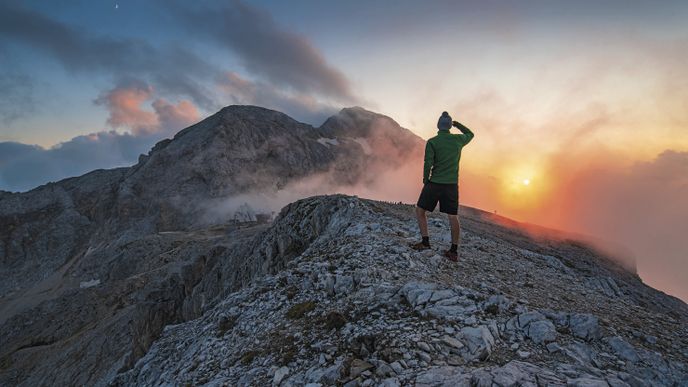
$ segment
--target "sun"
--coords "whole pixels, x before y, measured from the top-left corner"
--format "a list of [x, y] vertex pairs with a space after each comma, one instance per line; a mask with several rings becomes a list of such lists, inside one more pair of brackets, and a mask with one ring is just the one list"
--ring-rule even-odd
[[546, 200], [551, 190], [552, 179], [545, 174], [546, 166], [544, 163], [537, 160], [527, 162], [519, 162], [505, 163], [501, 169], [495, 174], [499, 182], [498, 199], [503, 209], [513, 211], [528, 211], [535, 210], [541, 207]]

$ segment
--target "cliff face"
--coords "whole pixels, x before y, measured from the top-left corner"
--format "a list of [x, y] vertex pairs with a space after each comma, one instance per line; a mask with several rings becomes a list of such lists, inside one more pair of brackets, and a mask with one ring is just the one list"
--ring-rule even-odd
[[454, 266], [440, 257], [439, 245], [448, 243], [447, 223], [439, 217], [431, 220], [436, 250], [420, 254], [405, 247], [417, 234], [411, 208], [338, 195], [314, 197], [287, 205], [272, 223], [260, 224], [250, 208], [241, 207], [241, 217], [232, 217], [215, 209], [214, 202], [237, 195], [274, 192], [309, 176], [322, 175], [321, 182], [355, 183], [374, 180], [381, 172], [422, 156], [423, 141], [387, 117], [356, 108], [345, 109], [318, 128], [296, 122], [282, 113], [251, 106], [232, 106], [158, 144], [133, 167], [96, 171], [20, 193], [0, 192], [0, 372], [0, 385], [200, 384], [204, 382], [263, 385], [271, 382], [298, 385], [311, 381], [321, 383], [453, 384], [470, 379], [486, 383], [505, 372], [524, 376], [520, 382], [596, 378], [612, 383], [668, 383], [685, 378], [687, 305], [643, 285], [637, 277], [583, 244], [553, 239], [534, 240], [518, 230], [521, 226], [470, 208], [461, 208], [465, 242], [460, 263]]

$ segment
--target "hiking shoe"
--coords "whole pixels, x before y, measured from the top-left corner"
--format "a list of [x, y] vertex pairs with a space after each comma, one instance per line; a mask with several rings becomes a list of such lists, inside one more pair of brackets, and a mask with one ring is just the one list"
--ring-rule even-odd
[[413, 249], [419, 251], [426, 250], [431, 248], [429, 244], [427, 245], [422, 242], [417, 242], [419, 243], [412, 244], [409, 246]]
[[444, 252], [444, 256], [453, 262], [458, 262], [458, 253], [456, 252], [452, 252], [451, 250], [447, 250]]

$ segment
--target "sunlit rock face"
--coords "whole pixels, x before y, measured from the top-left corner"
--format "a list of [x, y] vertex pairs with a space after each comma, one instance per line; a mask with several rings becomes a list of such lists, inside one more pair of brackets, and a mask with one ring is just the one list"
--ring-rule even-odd
[[[518, 225], [474, 209], [462, 208], [463, 244], [458, 265], [445, 260], [441, 252], [448, 244], [448, 227], [445, 218], [430, 216], [433, 249], [417, 253], [406, 246], [417, 237], [412, 207], [342, 195], [318, 196], [296, 201], [265, 218], [265, 209], [243, 203], [245, 197], [282, 190], [318, 175], [318, 184], [366, 182], [377, 178], [382, 170], [422, 155], [423, 141], [388, 118], [357, 108], [345, 109], [318, 128], [297, 122], [282, 113], [251, 106], [231, 106], [159, 143], [133, 167], [103, 170], [49, 184], [19, 195], [0, 191], [0, 385], [194, 385], [208, 383], [235, 385], [300, 385], [311, 383], [326, 385], [434, 385], [540, 383], [673, 384], [686, 378], [687, 305], [642, 284], [638, 277], [581, 243], [551, 239], [530, 239]], [[241, 197], [235, 209], [222, 207], [225, 199]]]

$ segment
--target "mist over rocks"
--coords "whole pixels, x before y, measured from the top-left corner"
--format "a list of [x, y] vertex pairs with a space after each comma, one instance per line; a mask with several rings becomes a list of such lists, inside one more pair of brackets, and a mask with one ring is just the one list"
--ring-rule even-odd
[[[388, 118], [359, 108], [344, 109], [316, 129], [278, 112], [253, 106], [231, 106], [155, 145], [135, 166], [93, 172], [45, 185], [25, 193], [0, 193], [0, 385], [159, 385], [163, 384], [292, 385], [433, 385], [586, 384], [613, 385], [678, 384], [686, 379], [688, 309], [684, 303], [644, 285], [636, 274], [583, 243], [558, 239], [534, 239], [523, 233], [517, 223], [508, 224], [483, 211], [461, 207], [464, 245], [458, 266], [441, 258], [441, 248], [448, 243], [446, 218], [430, 215], [434, 249], [421, 253], [406, 248], [417, 234], [411, 206], [338, 195], [310, 196], [319, 191], [355, 190], [367, 194], [416, 169], [408, 160], [422, 155], [423, 141]], [[272, 222], [258, 221], [259, 215], [279, 211]]]

